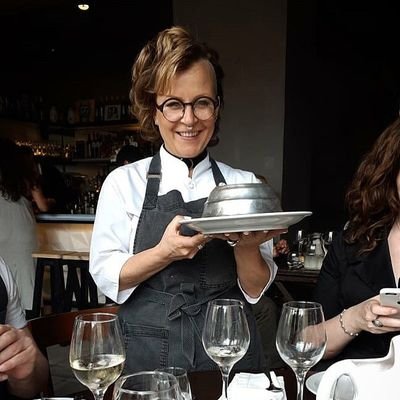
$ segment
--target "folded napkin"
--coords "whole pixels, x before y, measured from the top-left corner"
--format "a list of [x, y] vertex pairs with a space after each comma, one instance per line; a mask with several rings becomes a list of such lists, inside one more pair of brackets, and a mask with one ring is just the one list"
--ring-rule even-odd
[[[263, 373], [253, 374], [255, 373], [236, 373], [228, 387], [228, 394], [229, 400], [241, 400], [245, 399], [258, 400], [286, 400], [286, 395], [285, 391], [278, 393], [274, 393], [265, 389], [269, 386], [269, 378]], [[283, 377], [277, 377], [278, 384], [284, 389], [284, 382]]]

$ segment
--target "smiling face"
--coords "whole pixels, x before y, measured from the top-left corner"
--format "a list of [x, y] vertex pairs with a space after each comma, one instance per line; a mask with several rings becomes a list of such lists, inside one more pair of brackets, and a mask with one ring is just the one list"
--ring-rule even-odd
[[[218, 114], [218, 107], [214, 116], [204, 121], [198, 119], [194, 114], [191, 106], [186, 106], [184, 116], [176, 122], [170, 122], [163, 116], [162, 112], [157, 109], [154, 119], [155, 123], [158, 127], [166, 148], [171, 153], [178, 157], [193, 158], [200, 154], [206, 147], [214, 132], [216, 119]], [[157, 105], [161, 104], [170, 98], [176, 98], [185, 103], [191, 102], [200, 97], [207, 96], [216, 99], [216, 87], [215, 74], [212, 65], [206, 60], [201, 60], [196, 62], [186, 70], [177, 74], [172, 80], [168, 93], [164, 94], [158, 94], [156, 98]]]

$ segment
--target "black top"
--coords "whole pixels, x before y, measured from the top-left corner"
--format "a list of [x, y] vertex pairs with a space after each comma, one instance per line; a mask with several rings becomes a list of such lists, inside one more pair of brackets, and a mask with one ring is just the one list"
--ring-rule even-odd
[[[314, 299], [322, 304], [326, 320], [334, 317], [339, 314], [345, 309], [364, 301], [378, 294], [381, 288], [388, 287], [396, 287], [390, 256], [387, 237], [379, 242], [376, 248], [372, 251], [362, 255], [357, 255], [357, 246], [345, 243], [342, 232], [336, 236], [324, 260], [314, 294]], [[375, 334], [363, 331], [346, 346], [342, 352], [333, 359], [324, 360], [317, 364], [316, 369], [325, 369], [331, 364], [342, 359], [353, 358], [361, 358], [384, 357], [388, 352], [391, 338], [399, 333]]]

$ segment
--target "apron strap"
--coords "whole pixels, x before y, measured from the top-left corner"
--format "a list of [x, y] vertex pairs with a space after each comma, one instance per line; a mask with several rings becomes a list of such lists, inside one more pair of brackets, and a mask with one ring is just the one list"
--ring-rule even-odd
[[159, 152], [152, 158], [147, 175], [147, 183], [145, 196], [143, 205], [143, 209], [153, 209], [156, 207], [158, 195], [159, 187], [161, 179], [161, 161]]

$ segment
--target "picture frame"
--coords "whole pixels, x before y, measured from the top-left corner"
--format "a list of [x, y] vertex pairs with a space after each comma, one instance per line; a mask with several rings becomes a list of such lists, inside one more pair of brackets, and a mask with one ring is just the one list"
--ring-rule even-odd
[[93, 99], [87, 99], [85, 100], [78, 100], [75, 105], [76, 115], [76, 122], [81, 123], [90, 123], [94, 122], [95, 118], [95, 100]]
[[106, 105], [104, 109], [104, 120], [107, 121], [117, 121], [121, 119], [121, 104], [109, 104], [111, 105]]

